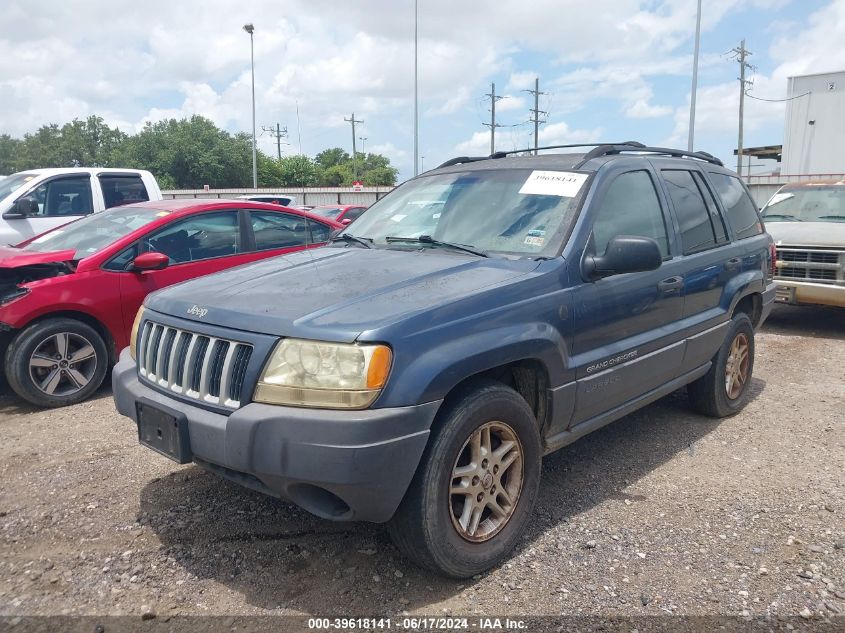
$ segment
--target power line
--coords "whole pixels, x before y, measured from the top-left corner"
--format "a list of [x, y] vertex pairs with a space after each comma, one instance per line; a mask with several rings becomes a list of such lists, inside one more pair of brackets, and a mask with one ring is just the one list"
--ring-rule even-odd
[[281, 160], [281, 147], [282, 143], [280, 139], [288, 137], [287, 125], [282, 129], [277, 121], [275, 128], [272, 126], [262, 126], [262, 131], [267, 132], [276, 139], [278, 160]]
[[489, 98], [491, 102], [491, 120], [490, 124], [484, 123], [484, 125], [490, 127], [491, 135], [491, 151], [490, 149], [491, 156], [495, 151], [495, 129], [502, 126], [496, 124], [495, 111], [495, 105], [497, 101], [504, 98], [495, 94], [495, 83], [491, 83], [491, 92], [485, 95], [485, 97]]
[[800, 98], [811, 94], [811, 91], [808, 91], [802, 94], [791, 97], [780, 99], [770, 99], [758, 97], [750, 94], [750, 88], [744, 93], [749, 98], [760, 101], [776, 103], [781, 102], [785, 102]]
[[539, 125], [547, 122], [546, 119], [541, 120], [539, 114], [548, 115], [548, 112], [539, 110], [539, 96], [547, 94], [539, 90], [539, 78], [535, 78], [535, 85], [534, 90], [523, 90], [534, 96], [534, 108], [529, 110], [532, 114], [532, 118], [528, 120], [534, 124], [534, 155], [537, 155], [539, 129]]

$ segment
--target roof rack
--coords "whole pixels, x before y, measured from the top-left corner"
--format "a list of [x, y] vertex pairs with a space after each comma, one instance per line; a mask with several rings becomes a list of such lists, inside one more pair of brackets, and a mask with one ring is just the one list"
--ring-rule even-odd
[[669, 148], [659, 147], [649, 147], [643, 145], [639, 147], [632, 147], [631, 144], [606, 145], [602, 145], [587, 153], [582, 160], [575, 168], [579, 168], [594, 158], [626, 152], [637, 152], [662, 155], [674, 157], [687, 157], [696, 159], [720, 166], [724, 166], [723, 162], [709, 153], [702, 151], [697, 151], [693, 152]]
[[494, 152], [488, 156], [467, 157], [467, 156], [453, 158], [439, 165], [437, 169], [449, 166], [491, 159], [499, 159], [510, 155], [543, 150], [606, 146], [608, 147], [629, 146], [633, 149], [636, 148], [645, 148], [645, 145], [636, 141], [627, 141], [619, 143], [595, 143], [567, 144], [547, 146], [534, 148], [527, 148], [515, 150]]
[[626, 152], [636, 152], [678, 157], [685, 157], [694, 158], [720, 166], [724, 166], [722, 161], [706, 151], [689, 151], [660, 147], [651, 147], [636, 141], [628, 141], [619, 143], [600, 143], [566, 144], [506, 151], [500, 151], [487, 156], [466, 157], [468, 156], [452, 158], [437, 167], [442, 168], [454, 165], [493, 159], [503, 158], [510, 155], [543, 150], [589, 147], [595, 148], [585, 154], [583, 158], [574, 168], [578, 169], [594, 158]]

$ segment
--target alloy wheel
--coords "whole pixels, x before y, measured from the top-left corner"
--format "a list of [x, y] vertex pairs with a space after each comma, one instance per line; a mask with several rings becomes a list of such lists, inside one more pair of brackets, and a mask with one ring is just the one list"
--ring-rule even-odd
[[98, 361], [95, 348], [87, 338], [76, 333], [60, 332], [48, 337], [36, 346], [29, 360], [29, 373], [34, 386], [43, 393], [52, 396], [69, 396], [78, 392], [90, 383], [96, 371]]
[[464, 444], [452, 469], [449, 494], [450, 514], [453, 526], [461, 537], [472, 542], [483, 542], [490, 539], [503, 529], [513, 515], [521, 493], [524, 479], [523, 458], [524, 452], [518, 436], [510, 426], [499, 420], [486, 423], [474, 431]]
[[739, 332], [733, 340], [726, 363], [725, 378], [725, 382], [726, 394], [731, 400], [735, 400], [740, 397], [747, 381], [750, 363], [749, 353], [750, 351], [749, 341], [747, 335]]

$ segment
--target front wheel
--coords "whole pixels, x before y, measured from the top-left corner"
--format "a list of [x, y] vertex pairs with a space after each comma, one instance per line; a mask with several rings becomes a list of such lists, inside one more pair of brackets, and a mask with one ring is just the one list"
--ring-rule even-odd
[[8, 347], [5, 359], [5, 370], [10, 387], [21, 397], [33, 404], [43, 407], [59, 407], [81, 402], [94, 393], [102, 383], [108, 368], [108, 353], [106, 345], [99, 333], [92, 327], [82, 322], [66, 318], [56, 318], [35, 323], [19, 333]]
[[713, 358], [711, 367], [708, 373], [688, 386], [688, 394], [694, 410], [711, 417], [722, 418], [737, 414], [747, 404], [754, 363], [754, 329], [751, 321], [745, 313], [738, 313], [733, 318], [722, 346]]
[[533, 413], [523, 398], [511, 388], [492, 382], [481, 385], [446, 407], [439, 416], [437, 426], [413, 481], [389, 527], [392, 540], [406, 556], [422, 566], [455, 578], [467, 578], [495, 566], [511, 552], [529, 519], [536, 500], [542, 456], [539, 432]]

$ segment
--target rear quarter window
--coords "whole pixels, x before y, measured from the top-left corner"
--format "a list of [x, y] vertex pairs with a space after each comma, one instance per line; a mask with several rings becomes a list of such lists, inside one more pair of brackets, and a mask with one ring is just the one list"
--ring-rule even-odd
[[116, 175], [104, 174], [99, 176], [99, 180], [102, 190], [105, 205], [106, 209], [110, 208], [149, 200], [148, 193], [140, 175]]
[[736, 177], [718, 173], [710, 172], [709, 175], [718, 196], [722, 202], [729, 222], [733, 228], [736, 238], [741, 239], [761, 234], [763, 229], [756, 206], [740, 180]]

